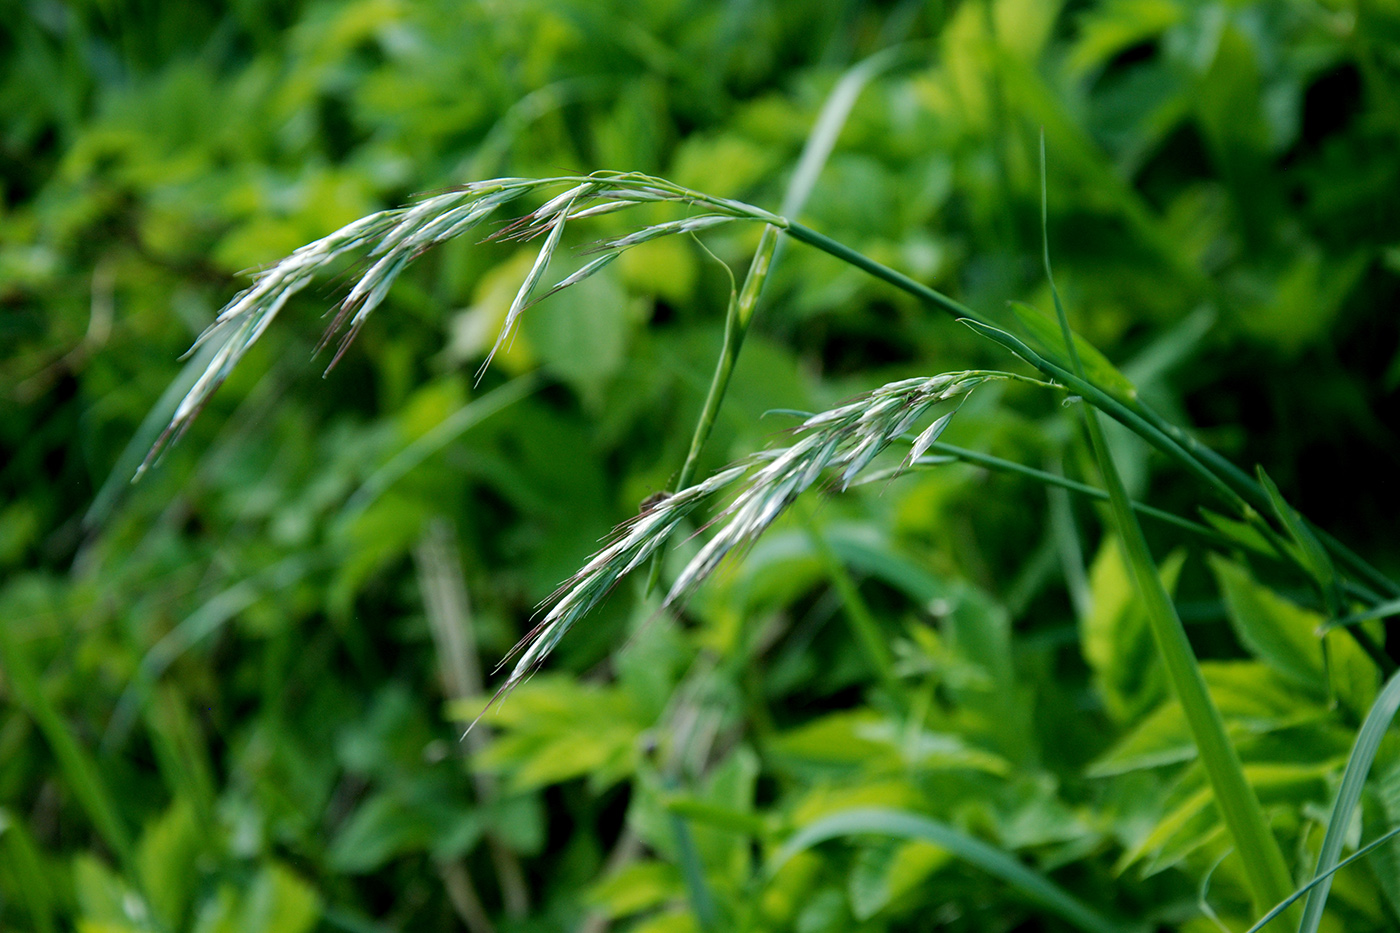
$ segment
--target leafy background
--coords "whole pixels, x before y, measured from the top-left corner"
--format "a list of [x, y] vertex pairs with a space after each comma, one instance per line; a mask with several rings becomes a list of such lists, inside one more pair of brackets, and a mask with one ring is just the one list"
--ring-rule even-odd
[[[1395, 569], [1400, 362], [1400, 6], [1391, 0], [877, 3], [530, 0], [519, 2], [10, 2], [0, 24], [0, 839], [0, 928], [38, 931], [637, 930], [1063, 929], [1052, 911], [938, 844], [859, 832], [778, 858], [782, 844], [829, 814], [875, 806], [936, 818], [1015, 857], [1106, 915], [1158, 927], [1211, 930], [1248, 921], [1248, 900], [1117, 552], [1095, 508], [1017, 476], [952, 465], [809, 500], [672, 619], [631, 581], [562, 643], [551, 664], [459, 742], [495, 665], [526, 628], [533, 608], [680, 466], [719, 346], [726, 294], [757, 243], [757, 230], [656, 241], [535, 309], [479, 387], [472, 379], [532, 258], [511, 246], [459, 240], [421, 259], [325, 380], [311, 355], [339, 281], [302, 293], [157, 470], [130, 486], [194, 338], [253, 269], [367, 212], [472, 178], [630, 169], [775, 208], [821, 105], [845, 69], [877, 49], [907, 42], [905, 61], [863, 91], [802, 216], [813, 227], [1005, 321], [1009, 299], [1050, 307], [1039, 263], [1039, 132], [1049, 151], [1049, 244], [1076, 325], [1158, 405], [1241, 465], [1264, 464], [1294, 504], [1385, 569]], [[1322, 619], [1301, 581], [1155, 526], [1149, 530], [1230, 731], [1301, 880], [1310, 872], [1342, 763], [1379, 680], [1345, 641], [1313, 634]], [[765, 411], [825, 408], [897, 377], [1005, 363], [959, 326], [837, 261], [792, 243], [769, 283], [701, 472], [768, 444], [788, 421]], [[1056, 404], [1014, 386], [974, 396], [946, 439], [1039, 468], [1092, 476], [1074, 424]], [[1339, 873], [1326, 920], [1337, 931], [1397, 928], [1400, 846]], [[1191, 516], [1200, 492], [1125, 435], [1112, 437], [1134, 495]], [[1352, 842], [1400, 824], [1400, 757], [1383, 743]], [[884, 653], [861, 650], [849, 622], [863, 614], [879, 627]], [[492, 392], [509, 405], [471, 424], [463, 406]]]

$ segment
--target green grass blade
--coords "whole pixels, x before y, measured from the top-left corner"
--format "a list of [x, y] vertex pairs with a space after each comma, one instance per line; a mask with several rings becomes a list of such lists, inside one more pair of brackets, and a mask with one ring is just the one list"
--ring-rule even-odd
[[1335, 872], [1368, 855], [1383, 844], [1400, 835], [1400, 826], [1383, 834], [1325, 872], [1318, 875], [1301, 887], [1286, 899], [1278, 904], [1255, 923], [1246, 933], [1256, 933], [1264, 927], [1304, 895], [1315, 890], [1318, 885], [1329, 883]]
[[1260, 465], [1256, 468], [1259, 483], [1270, 501], [1274, 514], [1299, 551], [1304, 569], [1313, 577], [1329, 606], [1329, 611], [1334, 613], [1341, 604], [1339, 580], [1333, 562], [1320, 541], [1302, 520], [1300, 514], [1287, 503], [1277, 486]]
[[1351, 815], [1359, 801], [1365, 782], [1383, 739], [1400, 708], [1400, 673], [1392, 676], [1375, 700], [1358, 733], [1337, 793], [1319, 855], [1315, 875], [1326, 876], [1309, 894], [1304, 910], [1300, 933], [1317, 933], [1330, 889], [1330, 873], [1336, 868]]
[[[1130, 400], [1137, 396], [1137, 387], [1095, 347], [1078, 334], [1073, 334], [1075, 355], [1084, 366], [1085, 376], [1121, 399]], [[1017, 320], [1031, 337], [1045, 349], [1061, 355], [1065, 354], [1064, 337], [1055, 320], [1035, 307], [1018, 301], [1011, 301], [1010, 307]]]
[[798, 853], [831, 839], [860, 835], [878, 835], [932, 843], [1010, 885], [1028, 900], [1049, 911], [1086, 933], [1125, 933], [1136, 928], [1110, 919], [1077, 899], [1040, 873], [1027, 867], [1012, 855], [947, 824], [911, 812], [881, 808], [859, 808], [839, 812], [820, 819], [800, 830], [781, 847], [769, 865], [770, 875]]
[[1336, 628], [1354, 626], [1362, 623], [1400, 614], [1400, 598], [1380, 603], [1365, 610], [1326, 622], [1322, 628], [1323, 633]]
[[[792, 238], [842, 260], [962, 320], [974, 329], [1007, 347], [1047, 375], [1059, 381], [1140, 436], [1209, 485], [1243, 515], [1246, 504], [1260, 511], [1268, 510], [1267, 496], [1247, 474], [1185, 431], [1165, 419], [1139, 399], [1124, 403], [1101, 387], [1030, 350], [1019, 340], [991, 325], [987, 318], [960, 302], [789, 218], [783, 230]], [[1391, 580], [1324, 530], [1312, 526], [1321, 543], [1350, 571], [1391, 596], [1400, 596], [1400, 583]]]
[[847, 69], [828, 96], [808, 136], [785, 193], [780, 212], [785, 217], [795, 218], [802, 210], [826, 163], [857, 99], [869, 81], [898, 64], [911, 50], [909, 46], [893, 46], [871, 55]]
[[[1160, 578], [1143, 533], [1104, 436], [1096, 409], [1086, 406], [1081, 411], [1096, 460], [1109, 495], [1113, 524], [1120, 537], [1134, 586], [1142, 600], [1152, 633], [1174, 692], [1183, 710], [1224, 822], [1242, 858], [1248, 887], [1257, 910], [1261, 912], [1288, 896], [1292, 885], [1286, 860], [1265, 819], [1259, 800], [1245, 777], [1239, 755], [1226, 734], [1222, 717], [1211, 697], [1176, 609]], [[1044, 143], [1042, 137], [1041, 160], [1043, 260], [1063, 338], [1076, 375], [1082, 379], [1084, 372], [1053, 277], [1048, 246]]]
[[[1052, 473], [1013, 461], [937, 441], [927, 447], [930, 454], [915, 460], [911, 466], [928, 466], [960, 461], [998, 471], [1018, 474], [1052, 487], [1066, 490], [1106, 502], [1110, 497], [1104, 490]], [[1239, 542], [1208, 526], [1134, 500], [1132, 506], [1139, 514], [1158, 520], [1215, 543], [1230, 546], [1239, 546]], [[865, 475], [853, 485], [885, 482], [908, 471], [904, 468], [891, 468]], [[1275, 556], [1273, 551], [1262, 545], [1254, 549], [1267, 556]]]

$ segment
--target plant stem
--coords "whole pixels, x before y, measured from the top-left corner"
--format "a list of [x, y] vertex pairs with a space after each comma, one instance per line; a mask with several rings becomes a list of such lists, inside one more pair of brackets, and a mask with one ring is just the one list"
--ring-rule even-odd
[[[1120, 401], [1090, 382], [1015, 341], [1030, 354], [1021, 356], [1045, 374], [1060, 380], [1091, 403], [1127, 427], [1198, 476], [1238, 510], [1244, 505], [1268, 513], [1267, 499], [1255, 481], [1228, 460], [1155, 412], [1140, 400]], [[958, 301], [797, 222], [788, 220], [785, 230], [789, 236], [832, 255], [948, 313], [990, 328], [990, 320]], [[1390, 595], [1400, 596], [1400, 584], [1390, 579], [1325, 531], [1309, 523], [1323, 544], [1348, 569]]]
[[[937, 453], [965, 462], [1004, 472], [1019, 474], [1043, 483], [1103, 501], [1109, 500], [1109, 494], [1102, 489], [1053, 473], [1041, 470], [1013, 461], [940, 442], [933, 442], [927, 449], [932, 453]], [[1137, 512], [1217, 543], [1235, 545], [1233, 540], [1207, 526], [1140, 502], [1134, 501], [1130, 505]], [[878, 473], [871, 481], [883, 477]], [[917, 466], [922, 461], [914, 461]]]
[[676, 491], [685, 488], [693, 477], [701, 451], [711, 432], [749, 326], [769, 273], [772, 259], [778, 240], [778, 229], [768, 224], [764, 229], [741, 290], [731, 301], [726, 318], [724, 341], [706, 399], [695, 428], [689, 450], [675, 483]]
[[959, 318], [965, 318], [985, 324], [990, 324], [989, 320], [961, 303], [901, 273], [867, 257], [851, 248], [795, 221], [789, 220], [784, 231], [794, 239], [806, 243], [848, 263]]
[[1211, 697], [1180, 620], [1155, 571], [1155, 565], [1105, 441], [1096, 411], [1085, 409], [1083, 416], [1110, 497], [1115, 525], [1123, 545], [1135, 587], [1145, 606], [1151, 630], [1176, 696], [1183, 709], [1222, 816], [1241, 857], [1256, 910], [1263, 912], [1291, 893], [1291, 876], [1278, 843], [1268, 827], [1257, 797], [1244, 775], [1242, 764], [1225, 731], [1223, 720]]
[[[746, 334], [770, 270], [779, 232], [775, 226], [766, 225], [741, 290], [731, 297], [726, 318], [724, 341], [708, 391], [693, 433], [687, 456], [673, 484], [673, 492], [685, 489], [693, 478], [702, 450], [712, 430]], [[650, 594], [660, 576], [660, 550], [653, 558], [645, 591]]]

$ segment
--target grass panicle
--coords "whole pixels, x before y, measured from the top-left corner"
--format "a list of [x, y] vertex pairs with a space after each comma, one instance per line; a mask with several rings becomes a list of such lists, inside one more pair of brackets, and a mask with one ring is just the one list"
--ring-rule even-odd
[[[405, 207], [373, 213], [303, 247], [255, 275], [253, 283], [233, 298], [196, 340], [190, 352], [209, 344], [216, 347], [134, 474], [138, 479], [168, 446], [180, 438], [240, 360], [269, 327], [289, 300], [313, 281], [355, 257], [366, 264], [346, 295], [332, 310], [331, 319], [316, 348], [317, 353], [338, 341], [326, 372], [334, 367], [405, 268], [430, 248], [481, 226], [511, 201], [570, 185], [568, 189], [549, 198], [541, 207], [495, 231], [487, 240], [527, 241], [543, 237], [540, 250], [510, 306], [503, 325], [477, 377], [511, 336], [522, 313], [536, 302], [593, 275], [630, 248], [661, 237], [700, 232], [739, 219], [786, 227], [788, 221], [754, 206], [693, 191], [662, 179], [638, 173], [599, 172], [589, 176], [566, 176], [539, 179], [504, 178], [475, 182], [427, 197]], [[592, 244], [588, 251], [598, 256], [537, 296], [568, 223], [655, 202], [668, 202], [699, 213], [656, 224]]]
[[[680, 572], [663, 601], [663, 608], [687, 597], [733, 551], [754, 541], [805, 491], [826, 474], [839, 471], [837, 480], [842, 488], [940, 402], [963, 399], [979, 385], [992, 380], [1025, 378], [994, 371], [964, 371], [902, 380], [881, 387], [842, 406], [810, 416], [791, 431], [791, 445], [758, 453], [696, 484], [665, 497], [615, 529], [608, 543], [554, 593], [542, 618], [501, 663], [517, 660], [496, 697], [506, 694], [538, 667], [567, 631], [599, 602], [617, 582], [659, 550], [681, 521], [713, 493], [744, 480], [742, 489], [711, 523], [717, 530]], [[919, 436], [901, 464], [908, 468], [946, 427], [954, 411], [937, 417]]]

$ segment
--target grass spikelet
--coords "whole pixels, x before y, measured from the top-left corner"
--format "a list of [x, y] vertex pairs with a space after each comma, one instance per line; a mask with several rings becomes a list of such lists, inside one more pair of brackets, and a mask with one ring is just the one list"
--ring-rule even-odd
[[[488, 239], [522, 241], [544, 237], [538, 256], [511, 305], [501, 331], [477, 378], [513, 332], [521, 313], [537, 302], [594, 274], [630, 247], [664, 236], [698, 232], [740, 219], [787, 227], [786, 220], [754, 206], [693, 191], [662, 179], [637, 173], [598, 172], [592, 175], [538, 179], [504, 178], [476, 182], [429, 196], [405, 207], [371, 214], [303, 247], [255, 275], [253, 283], [226, 305], [193, 346], [218, 341], [218, 348], [135, 473], [138, 478], [170, 444], [178, 440], [248, 350], [258, 340], [290, 298], [348, 257], [361, 256], [368, 264], [335, 310], [315, 352], [340, 339], [326, 372], [333, 368], [408, 265], [432, 247], [481, 225], [507, 203], [525, 196], [570, 185], [538, 208], [493, 233]], [[593, 250], [604, 253], [542, 294], [536, 295], [568, 222], [623, 210], [648, 202], [670, 202], [702, 213], [641, 228], [635, 232], [601, 242]]]
[[[755, 541], [793, 501], [827, 472], [839, 470], [842, 488], [937, 403], [967, 396], [975, 387], [990, 380], [1025, 379], [1006, 372], [970, 371], [893, 382], [838, 408], [809, 416], [790, 433], [795, 440], [787, 446], [758, 453], [696, 484], [674, 493], [616, 528], [605, 545], [546, 602], [548, 609], [538, 623], [501, 662], [517, 659], [495, 698], [505, 696], [539, 666], [565, 633], [600, 601], [623, 576], [640, 566], [663, 545], [680, 521], [710, 495], [743, 479], [743, 488], [710, 524], [717, 530], [679, 574], [663, 601], [663, 608], [686, 598], [732, 551]], [[924, 434], [936, 439], [955, 412], [940, 416]]]

